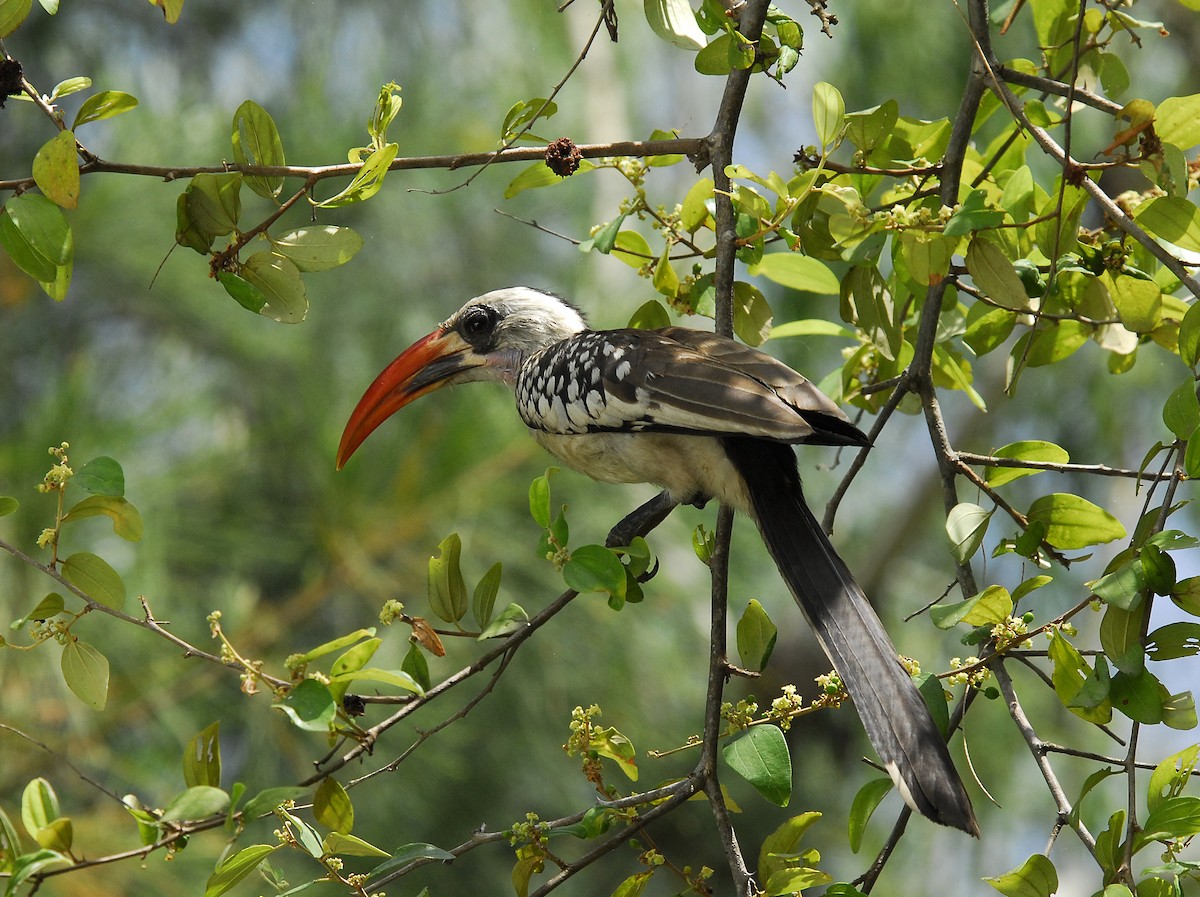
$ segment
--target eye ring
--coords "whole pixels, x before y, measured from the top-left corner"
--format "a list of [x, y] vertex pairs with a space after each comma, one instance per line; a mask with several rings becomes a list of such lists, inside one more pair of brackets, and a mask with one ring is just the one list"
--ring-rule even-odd
[[488, 337], [494, 329], [496, 317], [494, 311], [485, 307], [477, 307], [469, 310], [464, 314], [460, 325], [463, 335], [469, 339], [476, 340]]

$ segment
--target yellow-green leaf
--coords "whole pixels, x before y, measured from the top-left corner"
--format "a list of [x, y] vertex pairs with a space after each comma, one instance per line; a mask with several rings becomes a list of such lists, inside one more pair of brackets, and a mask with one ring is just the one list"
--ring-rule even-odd
[[114, 533], [128, 541], [136, 542], [141, 540], [144, 530], [144, 525], [140, 514], [134, 506], [124, 498], [104, 495], [93, 495], [82, 500], [72, 507], [63, 519], [63, 524], [88, 517], [103, 515], [111, 517]]
[[327, 777], [319, 785], [314, 796], [313, 815], [318, 822], [336, 833], [349, 834], [354, 826], [354, 809], [348, 794], [342, 785], [331, 777]]
[[750, 266], [748, 273], [753, 276], [763, 276], [774, 282], [795, 290], [831, 295], [839, 294], [841, 286], [836, 276], [824, 263], [813, 257], [787, 252], [765, 254], [758, 264]]
[[91, 600], [119, 610], [123, 607], [126, 596], [125, 586], [120, 576], [110, 565], [97, 555], [87, 552], [78, 552], [67, 558], [62, 565], [62, 571], [65, 577]]
[[1055, 493], [1039, 498], [1031, 505], [1027, 516], [1031, 522], [1040, 522], [1046, 526], [1045, 541], [1057, 548], [1071, 550], [1109, 542], [1126, 537], [1125, 527], [1108, 511], [1079, 496], [1067, 493]]
[[122, 91], [110, 90], [98, 93], [85, 100], [76, 116], [73, 127], [77, 128], [82, 125], [94, 121], [110, 118], [131, 110], [137, 106], [139, 101], [133, 96]]
[[75, 136], [71, 130], [62, 130], [39, 149], [34, 157], [32, 171], [35, 182], [44, 195], [58, 206], [68, 209], [77, 208], [80, 188], [80, 175], [77, 158]]
[[65, 682], [74, 694], [92, 709], [103, 710], [106, 704], [109, 680], [109, 665], [106, 657], [89, 644], [72, 638], [64, 647], [61, 662], [61, 667]]
[[[1051, 442], [1040, 440], [1023, 440], [1003, 446], [992, 453], [994, 457], [1017, 460], [1033, 461], [1063, 464], [1069, 462], [1069, 454], [1066, 450]], [[991, 487], [997, 487], [1021, 478], [1043, 472], [1039, 468], [996, 467], [988, 466], [985, 471], [985, 478]]]

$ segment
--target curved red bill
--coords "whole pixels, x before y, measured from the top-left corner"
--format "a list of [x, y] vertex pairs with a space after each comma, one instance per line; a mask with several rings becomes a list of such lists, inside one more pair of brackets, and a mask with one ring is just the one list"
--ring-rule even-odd
[[445, 385], [453, 375], [478, 365], [469, 359], [469, 347], [453, 332], [446, 333], [439, 329], [417, 341], [389, 364], [367, 389], [349, 418], [338, 448], [336, 466], [341, 469], [359, 446], [383, 421], [414, 400]]

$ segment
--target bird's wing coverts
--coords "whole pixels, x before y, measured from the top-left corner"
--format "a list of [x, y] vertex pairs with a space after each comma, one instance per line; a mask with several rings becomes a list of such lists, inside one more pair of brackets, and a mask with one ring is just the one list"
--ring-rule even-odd
[[799, 374], [770, 356], [709, 333], [682, 328], [669, 328], [659, 331], [625, 330], [586, 332], [546, 349], [529, 367], [537, 370], [536, 381], [518, 385], [518, 401], [527, 425], [561, 434], [603, 431], [658, 431], [718, 435], [747, 435], [785, 443], [865, 444], [866, 440], [836, 405]]

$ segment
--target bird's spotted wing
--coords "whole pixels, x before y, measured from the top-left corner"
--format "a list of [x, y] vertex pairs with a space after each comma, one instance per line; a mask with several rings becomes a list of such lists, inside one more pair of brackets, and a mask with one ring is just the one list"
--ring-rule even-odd
[[519, 413], [527, 426], [560, 435], [602, 431], [694, 433], [708, 435], [747, 435], [786, 443], [865, 444], [865, 437], [847, 421], [841, 410], [800, 375], [768, 355], [714, 335], [682, 328], [669, 328], [659, 331], [625, 330], [583, 332], [531, 356], [517, 377], [516, 394]]

